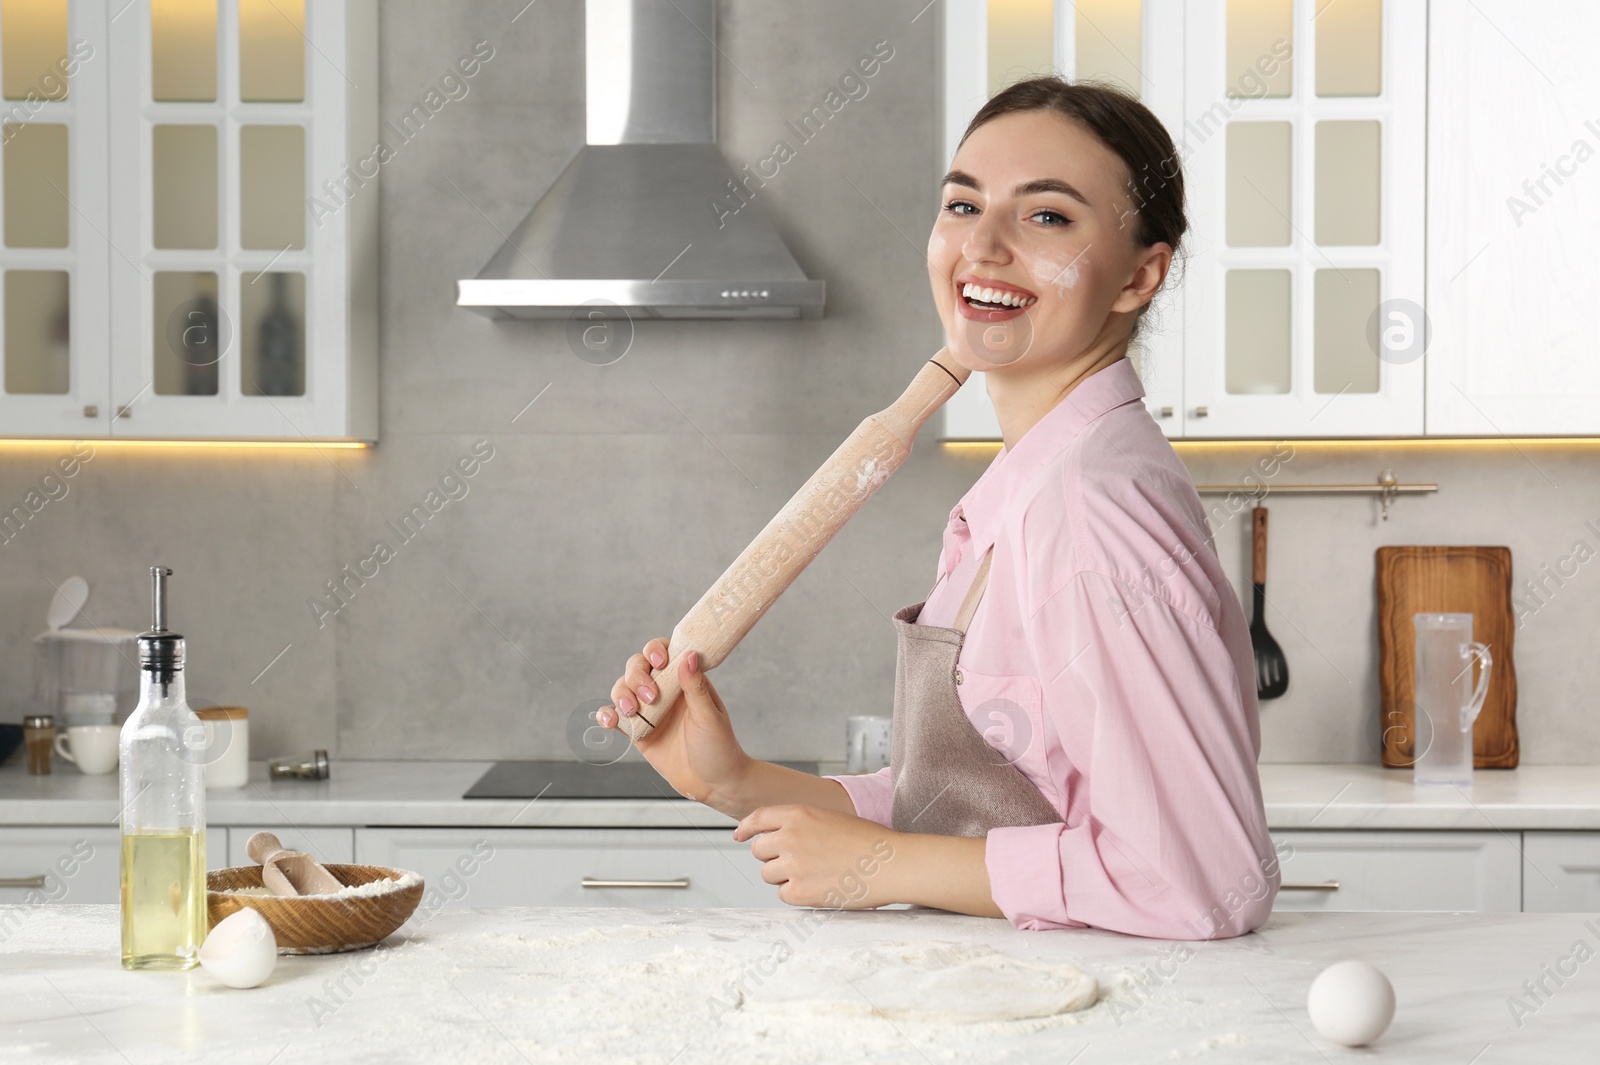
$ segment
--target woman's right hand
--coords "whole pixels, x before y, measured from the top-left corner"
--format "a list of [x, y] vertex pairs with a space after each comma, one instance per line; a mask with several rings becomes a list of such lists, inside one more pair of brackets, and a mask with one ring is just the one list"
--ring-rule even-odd
[[616, 728], [619, 712], [633, 714], [642, 705], [652, 706], [651, 717], [661, 723], [634, 743], [647, 760], [681, 795], [725, 812], [741, 807], [737, 797], [739, 784], [754, 760], [744, 752], [734, 735], [727, 710], [706, 674], [701, 670], [698, 650], [685, 654], [677, 667], [681, 693], [663, 716], [651, 702], [661, 694], [651, 678], [652, 665], [657, 669], [668, 661], [668, 639], [650, 639], [641, 652], [628, 658], [623, 676], [616, 681], [611, 691], [613, 703], [596, 711], [595, 720], [602, 728]]

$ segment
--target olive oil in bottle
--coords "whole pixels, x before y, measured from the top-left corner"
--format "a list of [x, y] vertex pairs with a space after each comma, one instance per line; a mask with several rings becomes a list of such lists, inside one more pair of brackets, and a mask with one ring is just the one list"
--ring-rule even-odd
[[205, 935], [204, 866], [204, 832], [189, 832], [125, 834], [122, 838], [123, 963], [127, 968], [188, 968], [193, 964], [185, 948], [202, 943]]
[[187, 704], [184, 686], [184, 637], [166, 629], [166, 568], [152, 567], [154, 625], [138, 637], [141, 678], [141, 700], [120, 733], [121, 829], [122, 833], [121, 908], [122, 966], [129, 969], [188, 969], [198, 964], [198, 951], [207, 931], [204, 826], [204, 752], [202, 724]]

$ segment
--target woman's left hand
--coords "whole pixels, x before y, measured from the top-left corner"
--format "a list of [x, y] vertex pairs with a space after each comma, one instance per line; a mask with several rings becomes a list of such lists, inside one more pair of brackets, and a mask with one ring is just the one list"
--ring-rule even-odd
[[778, 805], [756, 808], [739, 823], [733, 837], [736, 841], [752, 840], [751, 853], [763, 862], [762, 880], [779, 886], [779, 900], [791, 905], [833, 908], [865, 909], [901, 901], [892, 897], [887, 869], [895, 859], [898, 834], [873, 821], [808, 805]]

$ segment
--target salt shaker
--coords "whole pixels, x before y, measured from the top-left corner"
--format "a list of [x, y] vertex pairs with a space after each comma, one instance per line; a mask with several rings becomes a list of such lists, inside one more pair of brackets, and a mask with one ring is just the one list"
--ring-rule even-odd
[[269, 775], [271, 779], [309, 779], [314, 780], [329, 779], [329, 762], [326, 750], [318, 749], [305, 754], [275, 759], [269, 761]]

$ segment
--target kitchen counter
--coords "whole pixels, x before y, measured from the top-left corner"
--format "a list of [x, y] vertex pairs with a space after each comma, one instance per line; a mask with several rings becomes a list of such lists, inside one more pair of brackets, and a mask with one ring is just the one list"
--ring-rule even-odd
[[[208, 821], [215, 825], [265, 826], [686, 827], [711, 828], [732, 826], [731, 819], [694, 802], [658, 800], [467, 800], [460, 797], [489, 767], [489, 762], [382, 762], [338, 761], [328, 781], [269, 781], [264, 763], [253, 764], [247, 788], [208, 793]], [[1414, 787], [1409, 772], [1365, 764], [1262, 764], [1259, 768], [1269, 826], [1274, 830], [1321, 829], [1600, 830], [1600, 765], [1525, 766], [1514, 770], [1480, 770], [1471, 789]], [[49, 777], [29, 777], [19, 762], [0, 767], [0, 825], [80, 825], [113, 823], [118, 810], [116, 774], [88, 778], [61, 764]]]
[[[204, 972], [132, 973], [119, 969], [116, 907], [0, 907], [0, 927], [15, 929], [0, 945], [0, 1041], [7, 1061], [337, 1063], [358, 1061], [658, 1063], [783, 1062], [873, 1063], [1135, 1061], [1196, 1056], [1257, 1063], [1356, 1060], [1473, 1062], [1492, 1044], [1494, 1061], [1587, 1061], [1600, 1020], [1592, 960], [1539, 1002], [1521, 986], [1562, 965], [1579, 940], [1600, 945], [1600, 921], [1575, 914], [1275, 913], [1261, 930], [1237, 939], [1185, 944], [1090, 930], [1019, 933], [1005, 922], [919, 910], [864, 912], [738, 910], [471, 909], [446, 905], [414, 919], [378, 948], [342, 955], [282, 957], [266, 985], [231, 991]], [[963, 952], [986, 948], [1033, 963], [1078, 965], [1100, 982], [1100, 1000], [1082, 1012], [1025, 1020], [966, 1022], [872, 1015], [893, 980], [918, 981], [915, 959], [931, 950]], [[1324, 1040], [1310, 1024], [1304, 1002], [1311, 979], [1325, 966], [1345, 957], [1359, 957], [1383, 969], [1397, 992], [1396, 1020], [1371, 1048], [1350, 1050]], [[800, 985], [834, 989], [825, 1004], [799, 992]], [[1521, 997], [1532, 1011], [1514, 1018], [1510, 998]], [[928, 990], [929, 1009], [952, 990]]]

